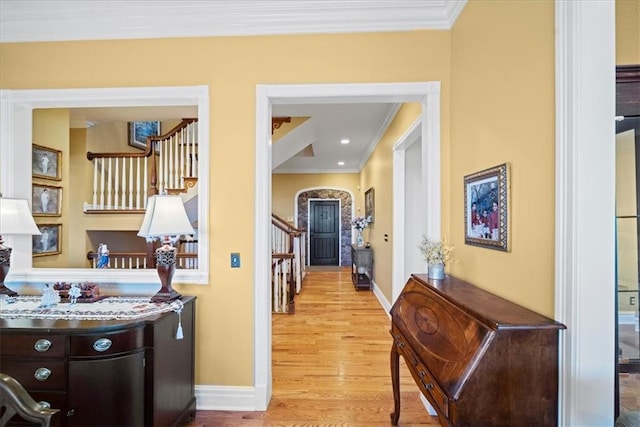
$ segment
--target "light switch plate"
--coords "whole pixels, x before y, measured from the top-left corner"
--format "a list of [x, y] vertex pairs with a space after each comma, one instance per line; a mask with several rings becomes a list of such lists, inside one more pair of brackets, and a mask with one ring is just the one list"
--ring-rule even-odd
[[240, 254], [238, 253], [231, 253], [231, 268], [239, 268], [240, 266]]

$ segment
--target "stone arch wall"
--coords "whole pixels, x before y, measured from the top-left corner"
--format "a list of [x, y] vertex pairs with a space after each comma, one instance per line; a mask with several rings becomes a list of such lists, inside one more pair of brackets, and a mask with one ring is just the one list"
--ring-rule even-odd
[[308, 207], [308, 203], [309, 199], [331, 199], [340, 200], [341, 230], [341, 266], [351, 266], [351, 253], [350, 246], [352, 238], [351, 216], [352, 216], [353, 201], [351, 195], [346, 191], [334, 189], [315, 189], [302, 192], [298, 195], [298, 213], [298, 227], [308, 230], [308, 218], [309, 214]]

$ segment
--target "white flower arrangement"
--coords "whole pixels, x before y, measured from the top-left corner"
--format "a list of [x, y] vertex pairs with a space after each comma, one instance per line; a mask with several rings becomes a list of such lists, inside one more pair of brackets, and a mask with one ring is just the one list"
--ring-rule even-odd
[[446, 262], [453, 260], [453, 255], [454, 247], [444, 244], [444, 240], [440, 241], [435, 241], [427, 239], [427, 237], [423, 235], [420, 243], [418, 247], [421, 252], [424, 259], [429, 265], [440, 264], [446, 264]]
[[351, 225], [356, 229], [361, 231], [368, 227], [369, 223], [369, 219], [364, 217], [356, 217], [351, 221]]

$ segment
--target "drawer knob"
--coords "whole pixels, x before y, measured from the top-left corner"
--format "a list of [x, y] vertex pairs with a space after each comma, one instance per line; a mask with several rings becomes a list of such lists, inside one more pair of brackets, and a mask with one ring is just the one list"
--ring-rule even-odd
[[107, 351], [111, 346], [113, 342], [109, 339], [105, 338], [101, 338], [97, 340], [96, 340], [93, 345], [94, 350], [101, 352]]
[[51, 407], [50, 403], [45, 401], [39, 401], [38, 403], [41, 407], [45, 408], [50, 409]]
[[44, 381], [48, 379], [51, 374], [51, 371], [46, 368], [43, 367], [39, 368], [35, 371], [34, 376], [38, 381]]
[[424, 386], [426, 390], [432, 390], [434, 387], [433, 383], [426, 383], [423, 381], [421, 381], [422, 385]]
[[34, 345], [35, 350], [39, 352], [45, 352], [49, 350], [52, 344], [49, 340], [45, 339], [38, 339]]

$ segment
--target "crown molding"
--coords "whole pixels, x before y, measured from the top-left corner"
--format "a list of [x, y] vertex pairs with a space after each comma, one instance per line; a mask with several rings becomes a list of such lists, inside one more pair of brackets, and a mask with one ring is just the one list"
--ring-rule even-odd
[[97, 0], [80, 2], [76, 0], [0, 0], [0, 43], [19, 42], [126, 39], [287, 34], [376, 32], [450, 29], [468, 0], [218, 0], [195, 0], [173, 1], [149, 0]]

